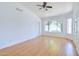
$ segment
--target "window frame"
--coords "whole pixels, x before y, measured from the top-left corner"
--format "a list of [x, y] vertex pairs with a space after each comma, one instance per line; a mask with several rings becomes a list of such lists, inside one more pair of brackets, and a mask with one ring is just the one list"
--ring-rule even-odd
[[[49, 30], [44, 32], [64, 32], [63, 31], [63, 21], [61, 20], [48, 20], [47, 23], [49, 24], [44, 24], [48, 26], [47, 30], [48, 29]], [[58, 23], [56, 24], [58, 28], [59, 25], [57, 24], [60, 23], [61, 27], [60, 25], [60, 28], [62, 30], [58, 31], [58, 29], [57, 27], [55, 31], [51, 30], [53, 31], [50, 31], [50, 23], [49, 25], [50, 21], [56, 21]], [[61, 22], [59, 22], [59, 21], [60, 21]], [[45, 27], [45, 26], [44, 25], [44, 27]], [[45, 28], [44, 29], [45, 31]]]

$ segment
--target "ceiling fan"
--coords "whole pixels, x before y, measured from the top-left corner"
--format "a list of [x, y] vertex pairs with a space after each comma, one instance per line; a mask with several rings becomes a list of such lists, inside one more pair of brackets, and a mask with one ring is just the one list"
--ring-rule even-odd
[[48, 6], [47, 3], [48, 2], [43, 2], [43, 4], [41, 5], [36, 5], [42, 7], [38, 9], [42, 9], [42, 8], [46, 10], [47, 12], [48, 8], [52, 8], [52, 6]]

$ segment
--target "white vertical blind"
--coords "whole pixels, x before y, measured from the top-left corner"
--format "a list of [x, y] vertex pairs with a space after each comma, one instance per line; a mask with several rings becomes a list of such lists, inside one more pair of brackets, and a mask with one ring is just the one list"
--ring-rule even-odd
[[70, 19], [67, 19], [67, 32], [68, 34], [72, 34], [72, 18], [68, 18]]

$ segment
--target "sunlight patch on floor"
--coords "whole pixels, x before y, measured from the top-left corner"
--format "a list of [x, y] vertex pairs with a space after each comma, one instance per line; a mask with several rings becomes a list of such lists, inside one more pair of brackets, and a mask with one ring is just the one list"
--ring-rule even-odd
[[49, 51], [51, 54], [51, 55], [55, 54], [54, 55], [58, 54], [58, 53], [60, 50], [61, 49], [57, 47], [59, 47], [59, 44], [53, 40], [49, 40], [48, 43]]

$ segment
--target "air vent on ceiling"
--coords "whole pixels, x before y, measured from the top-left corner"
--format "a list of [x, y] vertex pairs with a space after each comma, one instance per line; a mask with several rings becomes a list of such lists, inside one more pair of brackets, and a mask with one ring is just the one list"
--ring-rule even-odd
[[23, 10], [19, 8], [16, 8], [16, 10], [22, 12]]

